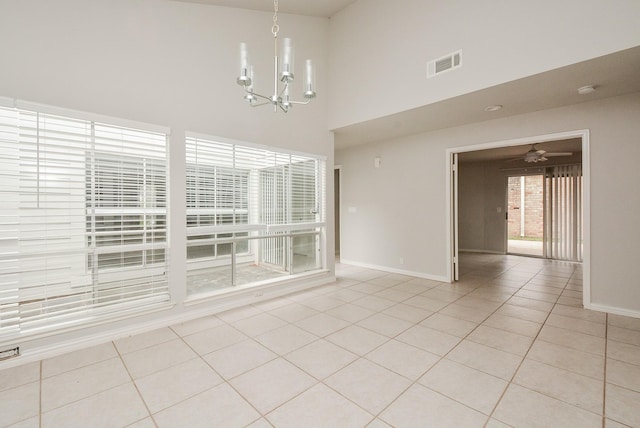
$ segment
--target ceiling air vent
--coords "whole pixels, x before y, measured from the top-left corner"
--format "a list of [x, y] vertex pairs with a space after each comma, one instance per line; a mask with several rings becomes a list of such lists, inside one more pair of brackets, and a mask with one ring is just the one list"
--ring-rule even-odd
[[461, 67], [461, 50], [456, 52], [452, 53], [431, 61], [427, 65], [427, 77], [430, 78], [435, 76], [441, 73], [455, 69]]

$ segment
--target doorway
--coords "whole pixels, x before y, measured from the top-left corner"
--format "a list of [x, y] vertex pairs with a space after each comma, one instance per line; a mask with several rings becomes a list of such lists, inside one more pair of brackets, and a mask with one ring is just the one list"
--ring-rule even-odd
[[[584, 232], [579, 238], [577, 252], [580, 252], [583, 265], [583, 299], [585, 308], [590, 306], [590, 245], [589, 226], [590, 222], [589, 203], [589, 184], [590, 180], [589, 161], [589, 130], [580, 130], [568, 132], [454, 148], [446, 150], [447, 194], [450, 202], [446, 205], [447, 235], [451, 237], [447, 246], [448, 280], [453, 282], [458, 280], [459, 261], [458, 248], [462, 251], [467, 250], [463, 244], [459, 248], [460, 228], [472, 231], [475, 238], [491, 242], [495, 249], [491, 251], [484, 251], [481, 246], [470, 251], [494, 253], [503, 255], [507, 253], [507, 241], [505, 183], [505, 176], [543, 175], [544, 188], [547, 192], [544, 197], [549, 199], [545, 208], [547, 216], [550, 210], [560, 210], [564, 199], [556, 199], [553, 192], [558, 195], [566, 193], [575, 199], [577, 194], [580, 199], [580, 212], [572, 215], [578, 220], [570, 223], [574, 229], [563, 231], [562, 224], [555, 225], [553, 230], [545, 228], [544, 233], [548, 235], [547, 245], [543, 245], [543, 253], [555, 258], [552, 254], [559, 241], [555, 238], [557, 233], [575, 234], [575, 224]], [[491, 152], [500, 149], [517, 156], [515, 163], [507, 163], [508, 156], [501, 159], [502, 165], [499, 169], [503, 172], [503, 178], [499, 181], [500, 191], [485, 198], [478, 196], [477, 192], [467, 192], [475, 196], [474, 203], [484, 203], [484, 209], [471, 215], [463, 207], [459, 207], [458, 195], [459, 173], [465, 170], [463, 159], [468, 153]], [[561, 183], [568, 176], [561, 166], [562, 162], [567, 163], [579, 162], [579, 194], [574, 191], [564, 192], [570, 187]], [[563, 151], [561, 145], [573, 140], [579, 149], [573, 158], [562, 158], [558, 152]], [[473, 227], [469, 224], [460, 223], [459, 215], [468, 217], [484, 216], [487, 221], [482, 227]], [[552, 153], [562, 159], [552, 170], [546, 166], [555, 162], [540, 158], [541, 149], [547, 149], [547, 156]], [[538, 153], [532, 164], [525, 154], [530, 152]], [[557, 144], [560, 149], [549, 150], [545, 145]], [[501, 239], [495, 241], [495, 233], [502, 235]], [[571, 175], [570, 180], [575, 180], [576, 175]], [[495, 201], [487, 204], [481, 200]], [[571, 260], [563, 257], [557, 257], [566, 260]], [[569, 213], [564, 218], [569, 218]]]
[[334, 239], [335, 241], [335, 254], [336, 262], [339, 262], [340, 258], [341, 241], [340, 236], [341, 230], [340, 226], [341, 200], [341, 166], [334, 166], [334, 213], [335, 235]]
[[545, 219], [544, 212], [544, 175], [540, 174], [520, 175], [510, 175], [506, 177], [506, 217], [507, 239], [506, 250], [507, 254], [521, 255], [535, 257], [544, 257], [544, 233], [545, 229], [544, 224]]

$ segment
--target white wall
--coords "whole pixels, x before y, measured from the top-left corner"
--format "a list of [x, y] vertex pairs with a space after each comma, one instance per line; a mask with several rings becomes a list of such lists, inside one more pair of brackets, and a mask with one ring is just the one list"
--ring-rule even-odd
[[[541, 0], [533, 2], [496, 0], [492, 1], [462, 0], [360, 0], [332, 17], [330, 27], [330, 91], [329, 128], [333, 129], [385, 116], [589, 59], [640, 45], [640, 2], [636, 0]], [[446, 73], [431, 79], [426, 78], [426, 62], [462, 49], [462, 67], [454, 72]]]
[[[640, 157], [638, 138], [640, 134], [640, 92], [629, 95], [453, 128], [355, 147], [336, 152], [336, 163], [342, 165], [342, 259], [363, 264], [376, 265], [386, 269], [411, 271], [424, 276], [445, 277], [448, 270], [446, 259], [448, 237], [446, 231], [446, 149], [584, 129], [590, 129], [591, 189], [591, 307], [640, 316], [640, 290], [636, 281], [640, 274], [640, 265], [637, 261], [640, 230], [637, 219], [640, 206], [637, 189], [640, 173], [637, 162]], [[374, 156], [381, 156], [382, 166], [378, 170], [373, 167]], [[356, 213], [349, 213], [347, 207], [356, 207]], [[400, 256], [404, 258], [404, 265], [399, 264]]]
[[[157, 314], [112, 324], [112, 328], [133, 327], [169, 316], [184, 316], [207, 309], [206, 305], [185, 308], [182, 303], [185, 297], [184, 282], [186, 264], [184, 134], [189, 131], [326, 156], [329, 172], [333, 164], [333, 136], [327, 129], [327, 19], [280, 14], [279, 19], [282, 37], [292, 36], [296, 47], [297, 69], [301, 77], [304, 58], [312, 58], [317, 65], [317, 99], [307, 106], [297, 106], [287, 114], [276, 114], [268, 107], [251, 109], [243, 99], [243, 89], [235, 83], [239, 68], [239, 42], [244, 41], [248, 43], [257, 76], [256, 91], [272, 92], [273, 60], [272, 13], [159, 0], [1, 0], [0, 5], [0, 51], [3, 57], [0, 72], [0, 96], [18, 99], [171, 127], [170, 156], [170, 285], [173, 299], [178, 305], [168, 314]], [[333, 272], [333, 174], [327, 174], [327, 260], [329, 269]], [[60, 341], [77, 339], [78, 332], [59, 336]], [[301, 94], [302, 83], [298, 81], [296, 93]], [[100, 328], [86, 332], [99, 336]], [[29, 345], [23, 344], [22, 350], [29, 353]]]

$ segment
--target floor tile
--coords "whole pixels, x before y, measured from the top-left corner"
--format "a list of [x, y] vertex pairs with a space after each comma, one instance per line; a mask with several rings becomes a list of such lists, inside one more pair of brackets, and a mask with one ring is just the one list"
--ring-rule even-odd
[[375, 294], [375, 296], [398, 303], [408, 299], [416, 295], [413, 293], [395, 289], [396, 288], [390, 288]]
[[60, 427], [71, 428], [102, 427], [107, 428], [121, 426], [126, 426], [148, 416], [148, 412], [132, 383], [129, 383], [107, 390], [48, 412], [44, 412], [42, 416], [42, 428], [56, 428]]
[[509, 316], [498, 314], [494, 314], [484, 321], [483, 325], [489, 326], [532, 338], [535, 338], [538, 334], [542, 326], [542, 324], [529, 321]]
[[117, 357], [119, 356], [112, 342], [83, 349], [51, 358], [42, 361], [42, 373], [44, 378], [49, 377], [75, 369], [90, 365], [95, 363]]
[[378, 312], [388, 308], [396, 304], [396, 302], [394, 301], [375, 296], [376, 295], [370, 295], [351, 302], [352, 304], [364, 307], [373, 311]]
[[372, 414], [376, 414], [380, 412], [408, 387], [412, 383], [407, 379], [364, 359], [360, 359], [326, 379], [324, 383], [351, 400]]
[[323, 295], [304, 301], [302, 304], [318, 311], [325, 311], [341, 305], [344, 303], [342, 300], [335, 298]]
[[635, 391], [640, 393], [640, 366], [627, 363], [611, 359], [607, 359], [606, 374], [606, 381], [615, 385]]
[[372, 420], [373, 416], [339, 394], [322, 384], [318, 384], [272, 412], [266, 417], [275, 427], [290, 427], [294, 428], [301, 427], [311, 428], [316, 427], [364, 427]]
[[511, 384], [494, 412], [493, 417], [514, 427], [538, 427], [542, 428], [553, 427], [563, 427], [600, 428], [602, 424], [602, 417], [595, 414], [539, 393], [514, 384]]
[[236, 390], [264, 415], [314, 385], [317, 381], [301, 370], [282, 358], [279, 358], [235, 378], [229, 381]]
[[318, 311], [309, 307], [302, 305], [298, 303], [291, 303], [291, 304], [269, 311], [269, 314], [273, 315], [291, 323], [296, 323], [306, 318], [308, 318], [319, 313]]
[[452, 317], [439, 313], [435, 313], [420, 323], [420, 325], [452, 335], [462, 338], [466, 336], [479, 325], [473, 322]]
[[634, 427], [640, 426], [640, 406], [637, 404], [640, 403], [640, 393], [613, 385], [606, 384], [605, 413], [606, 417], [618, 422]]
[[327, 314], [346, 321], [352, 323], [357, 322], [374, 314], [376, 312], [369, 309], [359, 306], [348, 303], [326, 311]]
[[415, 380], [435, 364], [441, 358], [436, 355], [415, 347], [396, 340], [391, 340], [378, 348], [366, 355], [367, 359], [380, 365], [411, 380]]
[[610, 325], [607, 331], [607, 336], [609, 339], [637, 346], [640, 346], [640, 330], [636, 330], [619, 327]]
[[260, 414], [235, 391], [228, 384], [224, 383], [154, 415], [155, 420], [159, 428], [187, 427], [192, 428], [208, 428], [216, 426], [225, 427], [238, 427], [245, 426], [260, 418]]
[[240, 320], [232, 323], [232, 326], [247, 335], [253, 337], [267, 332], [283, 326], [287, 324], [286, 321], [267, 313], [262, 313], [257, 315]]
[[442, 356], [447, 353], [460, 342], [460, 338], [452, 335], [428, 328], [420, 325], [416, 325], [396, 337], [396, 340], [412, 345], [437, 355]]
[[318, 337], [292, 324], [288, 324], [284, 326], [260, 335], [255, 338], [261, 344], [279, 355], [283, 355], [310, 343], [318, 339]]
[[551, 313], [545, 324], [548, 325], [595, 336], [600, 337], [605, 337], [605, 325], [600, 323], [593, 322]]
[[416, 427], [420, 426], [431, 427], [483, 427], [487, 419], [485, 415], [420, 385], [413, 385], [385, 410], [381, 414], [379, 418], [395, 427]]
[[527, 352], [533, 341], [532, 337], [527, 337], [504, 330], [481, 325], [472, 332], [467, 338], [468, 340], [521, 356], [524, 356]]
[[507, 385], [506, 381], [485, 373], [448, 360], [443, 359], [420, 378], [419, 383], [444, 395], [485, 414], [490, 415], [501, 396]]
[[633, 318], [625, 316], [613, 314], [609, 314], [607, 319], [610, 326], [613, 326], [625, 328], [633, 330], [640, 331], [640, 318]]
[[604, 324], [606, 320], [606, 314], [602, 312], [598, 312], [586, 309], [570, 307], [558, 305], [554, 307], [552, 313], [569, 317], [580, 319], [587, 321], [595, 322]]
[[337, 291], [330, 293], [329, 296], [337, 299], [347, 303], [361, 298], [366, 296], [368, 294], [344, 288]]
[[132, 352], [158, 344], [176, 339], [178, 336], [169, 328], [161, 328], [163, 329], [158, 329], [148, 332], [120, 339], [116, 340], [114, 343], [116, 347], [121, 354], [124, 354]]
[[327, 340], [352, 352], [361, 356], [366, 354], [389, 340], [389, 338], [359, 326], [352, 325], [326, 337]]
[[233, 309], [217, 314], [218, 318], [227, 323], [232, 323], [240, 320], [246, 318], [260, 314], [262, 311], [254, 306], [244, 306], [237, 308]]
[[321, 380], [331, 375], [357, 359], [358, 356], [330, 342], [322, 339], [311, 343], [286, 355], [286, 359], [309, 374], [320, 380]]
[[522, 357], [467, 340], [464, 340], [449, 353], [446, 358], [459, 363], [505, 380], [510, 380], [521, 362]]
[[431, 311], [402, 303], [399, 303], [384, 310], [382, 313], [410, 322], [415, 323], [419, 322], [423, 320], [434, 312]]
[[390, 337], [394, 337], [407, 329], [414, 324], [406, 321], [380, 313], [377, 313], [357, 323], [360, 326], [380, 334]]
[[39, 382], [33, 382], [12, 388], [0, 392], [0, 426], [6, 426], [26, 420], [39, 414], [40, 390], [40, 386]]
[[597, 355], [604, 356], [605, 352], [605, 339], [600, 337], [577, 332], [561, 328], [545, 325], [540, 332], [537, 340], [541, 340], [585, 352], [592, 353]]
[[617, 360], [626, 362], [640, 366], [640, 347], [629, 344], [624, 343], [611, 340], [607, 340], [607, 357]]
[[8, 426], [8, 428], [40, 428], [40, 416], [34, 416], [36, 417], [29, 418]]
[[522, 295], [515, 295], [507, 301], [507, 303], [515, 306], [519, 306], [544, 312], [549, 313], [552, 309], [554, 307], [554, 303], [525, 297], [522, 297]]
[[196, 351], [200, 355], [204, 355], [234, 344], [246, 340], [248, 337], [236, 329], [228, 325], [224, 325], [209, 329], [184, 337], [184, 341]]
[[444, 308], [450, 304], [439, 300], [432, 299], [421, 295], [417, 295], [402, 302], [403, 304], [414, 306], [418, 308], [432, 312], [438, 311]]
[[40, 378], [40, 362], [31, 363], [25, 364], [8, 369], [0, 370], [0, 392], [9, 389], [39, 380]]
[[576, 373], [591, 377], [598, 380], [604, 379], [604, 357], [580, 351], [543, 341], [536, 341], [529, 352], [527, 357], [540, 362]]
[[276, 354], [255, 341], [251, 339], [249, 339], [205, 355], [203, 359], [221, 375], [226, 379], [230, 379], [255, 368], [278, 357]]
[[453, 303], [444, 308], [439, 313], [461, 319], [477, 323], [484, 321], [489, 315], [495, 311], [488, 309], [477, 308], [475, 309]]
[[108, 360], [53, 376], [42, 380], [42, 411], [45, 412], [126, 383], [131, 381], [130, 377], [119, 357]]
[[540, 323], [540, 324], [544, 323], [548, 316], [548, 312], [544, 311], [540, 311], [535, 309], [528, 308], [507, 303], [498, 309], [495, 313], [498, 314], [508, 316], [533, 322]]
[[122, 356], [124, 362], [131, 375], [135, 379], [140, 378], [175, 365], [197, 357], [197, 354], [181, 339], [178, 339], [166, 342], [136, 351]]
[[211, 328], [217, 327], [225, 323], [216, 316], [207, 316], [171, 326], [171, 329], [177, 334], [182, 337], [202, 331]]
[[324, 337], [348, 326], [349, 323], [339, 318], [334, 317], [325, 313], [320, 313], [311, 317], [310, 317], [296, 323], [297, 326], [319, 337]]
[[529, 359], [525, 359], [514, 379], [514, 383], [540, 393], [560, 400], [575, 406], [602, 415], [603, 399], [602, 382], [591, 378]]
[[156, 425], [153, 420], [151, 416], [141, 420], [133, 423], [133, 424], [127, 426], [126, 428], [156, 428]]
[[197, 358], [136, 380], [135, 382], [142, 397], [151, 412], [155, 413], [177, 403], [214, 387], [224, 381], [202, 359]]

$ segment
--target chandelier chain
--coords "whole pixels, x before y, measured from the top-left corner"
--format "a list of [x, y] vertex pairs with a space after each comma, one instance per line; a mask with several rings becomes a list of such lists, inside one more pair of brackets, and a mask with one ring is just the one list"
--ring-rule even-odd
[[273, 22], [272, 33], [275, 39], [277, 37], [279, 30], [279, 26], [277, 22], [278, 2], [278, 0], [274, 0], [274, 9]]

